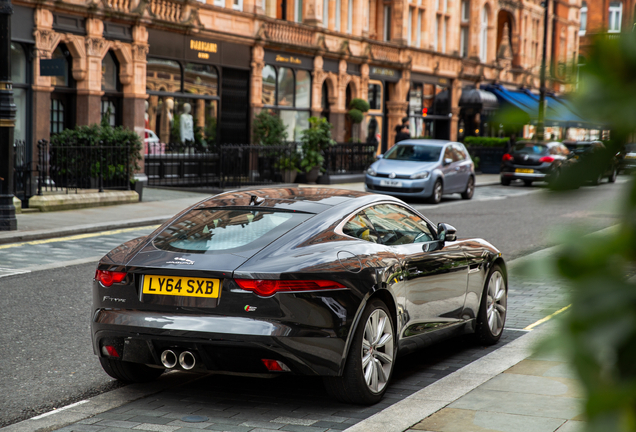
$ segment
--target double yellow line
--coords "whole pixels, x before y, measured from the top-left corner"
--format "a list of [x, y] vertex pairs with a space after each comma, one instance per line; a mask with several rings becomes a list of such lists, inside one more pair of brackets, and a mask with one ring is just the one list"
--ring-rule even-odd
[[107, 236], [130, 232], [145, 229], [155, 229], [160, 225], [152, 225], [148, 226], [121, 229], [99, 232], [75, 235], [71, 236], [24, 242], [7, 244], [5, 245], [0, 245], [0, 250], [18, 247], [28, 245], [38, 245], [59, 242], [78, 240], [103, 236]]

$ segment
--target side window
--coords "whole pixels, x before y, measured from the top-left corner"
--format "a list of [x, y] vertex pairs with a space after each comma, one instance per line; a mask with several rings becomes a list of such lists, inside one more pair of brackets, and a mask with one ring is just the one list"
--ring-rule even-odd
[[388, 245], [396, 245], [416, 243], [420, 243], [434, 240], [435, 237], [431, 228], [425, 220], [405, 208], [395, 204], [382, 204], [364, 210], [365, 215], [375, 228], [375, 232], [378, 237], [377, 243]]
[[456, 161], [455, 160], [453, 153], [452, 148], [450, 145], [446, 147], [444, 153], [444, 160], [449, 159], [451, 159], [452, 161]]
[[343, 229], [343, 233], [349, 236], [374, 243], [378, 243], [378, 236], [373, 225], [364, 212], [360, 212], [348, 220]]
[[557, 145], [551, 145], [548, 150], [551, 155], [558, 155], [559, 153], [559, 146]]
[[454, 161], [463, 161], [466, 159], [466, 155], [464, 154], [463, 150], [459, 145], [453, 144], [452, 146], [454, 158]]

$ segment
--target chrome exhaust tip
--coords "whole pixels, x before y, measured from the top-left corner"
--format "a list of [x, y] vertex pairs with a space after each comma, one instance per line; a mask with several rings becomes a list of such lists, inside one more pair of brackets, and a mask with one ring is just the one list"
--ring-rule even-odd
[[162, 352], [161, 357], [161, 362], [166, 368], [170, 369], [174, 368], [177, 364], [178, 360], [177, 355], [171, 350], [166, 350]]
[[185, 370], [190, 370], [194, 368], [196, 363], [196, 361], [195, 357], [192, 353], [188, 351], [183, 351], [179, 356], [179, 363], [181, 367]]

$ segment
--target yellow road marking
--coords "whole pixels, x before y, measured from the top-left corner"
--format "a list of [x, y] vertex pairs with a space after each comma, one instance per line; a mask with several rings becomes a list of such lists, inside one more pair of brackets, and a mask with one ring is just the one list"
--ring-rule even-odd
[[37, 245], [58, 242], [77, 240], [102, 236], [114, 235], [138, 230], [151, 228], [154, 229], [160, 225], [150, 225], [152, 226], [147, 226], [114, 230], [92, 233], [82, 234], [64, 237], [33, 241], [0, 245], [0, 250], [28, 245]]
[[523, 329], [525, 330], [531, 330], [537, 326], [545, 322], [546, 322], [559, 314], [565, 311], [571, 307], [571, 305], [569, 305], [559, 310], [548, 316], [543, 318], [528, 326]]

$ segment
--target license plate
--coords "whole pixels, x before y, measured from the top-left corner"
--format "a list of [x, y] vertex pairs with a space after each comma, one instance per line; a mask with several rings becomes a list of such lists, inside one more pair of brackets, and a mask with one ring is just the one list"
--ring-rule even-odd
[[213, 298], [218, 298], [220, 289], [220, 280], [208, 278], [192, 278], [168, 276], [146, 275], [143, 277], [142, 290], [143, 294], [167, 295], [178, 296]]
[[401, 181], [393, 180], [381, 180], [380, 183], [381, 186], [398, 187], [402, 187], [402, 183]]
[[514, 170], [516, 171], [514, 172], [519, 173], [534, 173], [534, 170], [532, 169], [528, 169], [518, 168]]
[[624, 157], [627, 159], [636, 159], [636, 155], [633, 155], [629, 154]]

